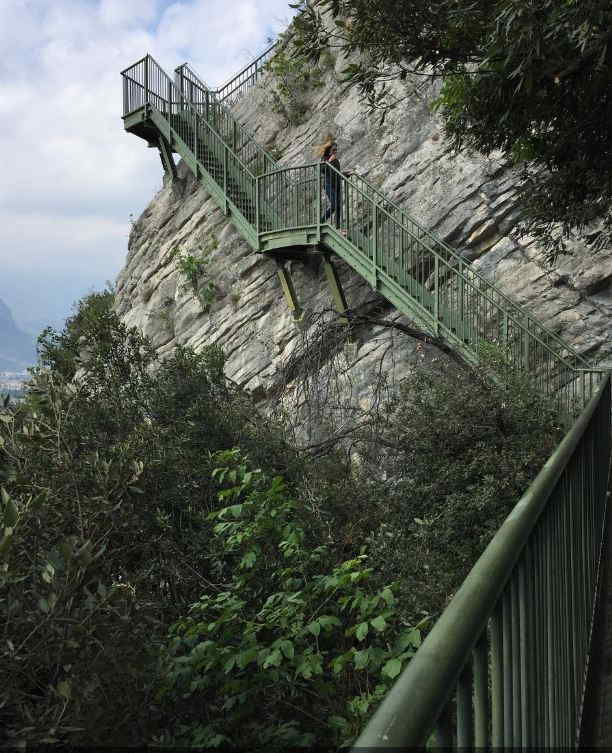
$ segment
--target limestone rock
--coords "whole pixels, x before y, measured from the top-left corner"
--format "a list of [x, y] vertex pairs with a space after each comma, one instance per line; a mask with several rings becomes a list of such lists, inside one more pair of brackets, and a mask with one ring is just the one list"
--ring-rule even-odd
[[[480, 272], [597, 363], [612, 363], [612, 250], [592, 254], [586, 246], [577, 248], [574, 257], [562, 258], [553, 270], [547, 267], [542, 250], [527, 239], [517, 242], [511, 237], [517, 218], [513, 171], [497, 156], [487, 159], [450, 153], [428, 104], [437, 91], [432, 87], [414, 93], [395, 85], [402, 100], [381, 126], [379, 117], [368, 115], [355, 90], [339, 96], [336, 59], [327, 72], [324, 86], [302, 93], [309, 109], [302, 122], [291, 124], [272, 108], [265, 78], [233, 107], [236, 115], [267, 148], [274, 148], [284, 165], [298, 165], [314, 161], [314, 147], [331, 131], [337, 140], [342, 168], [362, 175], [473, 261]], [[179, 343], [199, 348], [215, 343], [227, 354], [227, 376], [269, 401], [286, 375], [283, 368], [308, 333], [308, 314], [330, 310], [332, 303], [315, 256], [306, 264], [292, 263], [296, 289], [307, 314], [302, 326], [295, 323], [284, 301], [273, 261], [254, 254], [185, 165], [179, 165], [177, 181], [165, 184], [136, 223], [130, 236], [126, 263], [117, 281], [116, 307], [126, 324], [140, 327], [163, 356]], [[395, 382], [420, 359], [444, 357], [435, 348], [388, 329], [364, 327], [346, 355], [345, 389], [353, 402], [372, 400], [373, 368], [381, 355], [388, 379]], [[386, 317], [400, 316], [344, 264], [337, 263], [350, 306], [382, 306]], [[188, 253], [205, 257], [204, 277], [215, 286], [213, 299], [207, 308], [195, 297], [180, 269], [180, 256]], [[313, 370], [322, 369], [322, 363], [313, 363]], [[133, 149], [143, 148], [134, 138]], [[299, 388], [289, 383], [288, 393]]]

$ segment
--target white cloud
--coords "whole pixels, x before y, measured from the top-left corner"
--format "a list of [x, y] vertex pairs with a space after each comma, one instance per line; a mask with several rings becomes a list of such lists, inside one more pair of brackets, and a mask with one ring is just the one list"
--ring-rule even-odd
[[[199, 0], [172, 3], [161, 0], [0, 0], [0, 149], [3, 156], [3, 180], [0, 184], [0, 281], [0, 297], [11, 305], [15, 289], [35, 289], [63, 269], [71, 291], [80, 286], [85, 291], [118, 273], [126, 253], [129, 214], [138, 215], [161, 185], [162, 175], [158, 155], [138, 139], [124, 132], [121, 122], [121, 71], [149, 51], [171, 75], [173, 68], [187, 59], [212, 85], [219, 84], [264, 49], [269, 28], [280, 30], [293, 12], [285, 0]], [[19, 273], [31, 285], [14, 285]], [[67, 312], [72, 299], [62, 302]]]

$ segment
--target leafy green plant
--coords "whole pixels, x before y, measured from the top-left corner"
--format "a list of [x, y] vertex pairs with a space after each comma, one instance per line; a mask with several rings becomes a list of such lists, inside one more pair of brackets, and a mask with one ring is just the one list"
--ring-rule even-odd
[[178, 268], [184, 280], [184, 284], [191, 289], [193, 293], [199, 301], [202, 307], [203, 312], [207, 312], [216, 298], [216, 288], [213, 282], [205, 279], [205, 271], [209, 260], [208, 257], [218, 246], [218, 241], [215, 236], [211, 236], [206, 246], [201, 250], [199, 255], [188, 253], [182, 254], [177, 257]]
[[157, 319], [162, 322], [167, 329], [172, 330], [173, 328], [173, 323], [171, 310], [174, 304], [174, 299], [170, 297], [165, 297], [159, 307], [148, 315]]
[[515, 373], [503, 350], [493, 344], [482, 348], [477, 372], [436, 362], [417, 368], [387, 407], [387, 423], [359, 444], [363, 460], [363, 485], [378, 510], [369, 540], [372, 563], [379, 572], [399, 578], [402, 584], [400, 601], [405, 619], [416, 620], [425, 612], [438, 613], [445, 605], [493, 535], [565, 433], [557, 404], [537, 390], [528, 376]]
[[[287, 745], [346, 744], [355, 737], [372, 707], [379, 701], [420, 643], [420, 629], [403, 626], [398, 617], [395, 582], [378, 587], [364, 552], [344, 562], [334, 562], [334, 550], [308, 533], [308, 515], [291, 495], [282, 477], [270, 478], [250, 465], [237, 449], [216, 455], [216, 461], [230, 464], [216, 469], [212, 475], [222, 484], [229, 484], [218, 495], [222, 508], [212, 512], [214, 543], [224, 567], [222, 587], [201, 597], [173, 627], [162, 672], [164, 683], [160, 701], [165, 704], [176, 699], [179, 719], [172, 743], [255, 750], [286, 750]], [[196, 721], [190, 708], [201, 709]]]
[[[83, 301], [63, 332], [43, 341], [46, 366], [34, 369], [23, 402], [0, 409], [0, 621], [4, 629], [0, 649], [0, 744], [21, 746], [52, 742], [88, 745], [138, 745], [150, 739], [164, 715], [152, 695], [159, 646], [167, 630], [208, 583], [216, 579], [216, 565], [206, 557], [211, 524], [206, 515], [218, 505], [211, 453], [240, 441], [257, 459], [290, 469], [291, 456], [272, 427], [259, 420], [247, 395], [224, 380], [222, 354], [214, 347], [198, 354], [179, 348], [166, 362], [158, 363], [147, 341], [137, 331], [126, 328], [114, 313], [101, 305], [96, 295]], [[85, 346], [88, 353], [72, 352], [64, 344]]]
[[272, 110], [285, 118], [289, 125], [297, 125], [302, 122], [304, 116], [307, 111], [305, 97], [309, 90], [323, 86], [323, 76], [319, 66], [310, 64], [304, 56], [296, 55], [290, 55], [283, 49], [276, 54], [266, 65], [266, 70], [272, 75], [274, 84], [269, 90]]

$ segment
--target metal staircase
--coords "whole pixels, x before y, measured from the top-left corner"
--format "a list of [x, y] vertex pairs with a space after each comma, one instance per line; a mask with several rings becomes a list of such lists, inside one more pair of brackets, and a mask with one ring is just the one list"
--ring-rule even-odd
[[[321, 165], [317, 163], [283, 168], [234, 117], [231, 111], [186, 64], [177, 68], [173, 81], [149, 55], [122, 72], [124, 85], [124, 128], [160, 148], [163, 163], [173, 170], [171, 153], [178, 153], [216, 200], [254, 251], [268, 254], [279, 260], [316, 247], [343, 259], [399, 310], [472, 363], [478, 363], [481, 342], [493, 342], [505, 349], [511, 367], [531, 374], [540, 389], [556, 395], [568, 405], [587, 399], [598, 380], [597, 374], [589, 370], [585, 358], [501, 292], [496, 286], [476, 273], [461, 257], [361, 176], [346, 177], [327, 166], [340, 186], [342, 218], [338, 227], [321, 220], [326, 200], [321, 185]], [[251, 64], [249, 77], [241, 81], [242, 90], [265, 76], [260, 68]], [[299, 308], [290, 280], [286, 279], [293, 309]]]
[[424, 643], [408, 665], [356, 743], [358, 749], [378, 747], [400, 749], [422, 748], [435, 728], [440, 746], [465, 748], [557, 746], [574, 747], [580, 730], [606, 520], [606, 492], [610, 453], [610, 376], [589, 367], [585, 358], [479, 274], [442, 241], [362, 177], [345, 177], [328, 166], [340, 187], [342, 215], [338, 226], [321, 220], [326, 201], [319, 163], [283, 168], [234, 117], [229, 106], [266, 75], [265, 64], [273, 53], [272, 47], [219, 90], [211, 90], [186, 64], [177, 68], [173, 81], [149, 55], [123, 71], [124, 128], [158, 148], [167, 173], [175, 174], [173, 154], [178, 153], [253, 249], [274, 259], [290, 306], [299, 312], [299, 304], [283, 260], [319, 249], [339, 313], [350, 318], [332, 259], [338, 255], [399, 310], [472, 364], [478, 363], [483, 343], [494, 343], [504, 351], [509, 368], [528, 374], [539, 389], [557, 398], [569, 420], [580, 408], [581, 412], [564, 439], [491, 542]]

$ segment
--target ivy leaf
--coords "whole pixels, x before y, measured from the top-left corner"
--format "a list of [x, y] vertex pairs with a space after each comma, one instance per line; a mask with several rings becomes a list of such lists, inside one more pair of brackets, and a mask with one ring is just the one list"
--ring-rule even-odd
[[335, 658], [330, 662], [330, 666], [334, 674], [339, 674], [344, 668], [346, 663], [350, 660], [352, 655], [350, 651], [345, 654], [343, 654]]
[[[5, 503], [4, 518], [4, 522], [5, 526], [10, 528], [14, 528], [18, 518], [18, 513], [17, 508], [14, 502], [11, 498], [6, 495], [8, 498]], [[2, 491], [4, 492], [4, 488]]]
[[401, 671], [401, 667], [402, 663], [397, 657], [386, 662], [382, 670], [382, 674], [392, 679], [399, 675]]
[[318, 618], [318, 621], [324, 629], [330, 629], [334, 626], [341, 626], [342, 624], [338, 618], [334, 616], [329, 616], [325, 615]]
[[278, 649], [274, 649], [266, 658], [263, 665], [263, 669], [266, 669], [271, 666], [279, 666], [282, 662], [283, 657], [281, 651]]
[[255, 551], [248, 551], [243, 557], [240, 564], [240, 568], [248, 569], [252, 568], [256, 561], [257, 557]]
[[378, 632], [382, 632], [386, 628], [387, 624], [385, 618], [381, 615], [370, 621], [370, 623]]
[[363, 649], [365, 650], [357, 651], [354, 655], [354, 665], [357, 670], [363, 669], [367, 666], [369, 659], [369, 649]]
[[321, 631], [321, 626], [319, 622], [317, 621], [313, 621], [307, 626], [307, 630], [311, 633], [316, 637], [318, 637]]
[[288, 640], [284, 640], [280, 642], [280, 649], [287, 659], [293, 659], [295, 654], [294, 646], [292, 642]]
[[361, 622], [357, 627], [355, 634], [358, 641], [364, 640], [367, 635], [369, 630], [369, 626], [367, 622]]
[[301, 675], [305, 679], [312, 679], [313, 673], [317, 672], [320, 668], [316, 661], [316, 657], [309, 655], [311, 656], [305, 656], [296, 671], [296, 675]]

